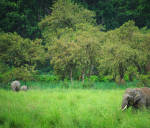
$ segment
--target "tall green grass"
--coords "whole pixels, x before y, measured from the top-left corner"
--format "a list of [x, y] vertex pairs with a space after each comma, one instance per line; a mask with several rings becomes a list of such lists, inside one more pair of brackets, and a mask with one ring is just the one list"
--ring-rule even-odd
[[123, 85], [118, 85], [114, 82], [99, 82], [85, 81], [84, 83], [80, 81], [71, 81], [73, 82], [67, 81], [51, 82], [44, 82], [36, 81], [38, 82], [34, 81], [29, 81], [27, 82], [21, 82], [22, 86], [24, 84], [28, 86], [29, 87], [36, 89], [40, 89], [55, 88], [65, 88], [80, 89], [86, 88], [90, 89], [88, 88], [97, 89], [124, 89], [130, 87], [135, 87], [137, 82], [136, 81], [132, 82], [127, 82]]
[[147, 110], [137, 111], [132, 110], [131, 108], [124, 112], [120, 110], [122, 95], [124, 91], [123, 89], [110, 89], [112, 90], [104, 89], [99, 90], [91, 89], [59, 89], [55, 88], [55, 89], [31, 90], [24, 92], [14, 92], [0, 89], [0, 128], [150, 128], [150, 111]]

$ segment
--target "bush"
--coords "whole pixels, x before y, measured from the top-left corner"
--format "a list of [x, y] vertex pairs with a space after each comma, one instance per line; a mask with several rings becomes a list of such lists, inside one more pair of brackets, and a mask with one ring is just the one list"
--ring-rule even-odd
[[19, 68], [14, 68], [14, 71], [12, 72], [13, 80], [17, 80], [15, 79], [25, 81], [30, 81], [34, 80], [34, 76], [36, 73], [35, 69], [34, 71], [34, 66], [24, 65], [26, 66], [17, 67]]
[[6, 64], [0, 62], [0, 79], [1, 83], [6, 84], [12, 80], [12, 73], [13, 69], [9, 68]]
[[127, 81], [129, 81], [129, 75], [127, 74], [124, 75], [124, 80]]
[[147, 74], [145, 75], [142, 74], [138, 76], [139, 83], [138, 81], [137, 85], [138, 87], [142, 87], [145, 86], [150, 87], [150, 74]]
[[94, 75], [90, 76], [89, 80], [95, 82], [99, 81], [98, 80], [98, 76]]
[[10, 69], [8, 69], [8, 70], [4, 72], [0, 72], [0, 81], [5, 84], [7, 84], [13, 81], [13, 80], [17, 80], [28, 81], [34, 80], [34, 77], [33, 77], [36, 72], [35, 71], [33, 66], [30, 66], [26, 65], [24, 66], [23, 66], [15, 68], [14, 67]]
[[127, 81], [131, 81], [136, 80], [136, 77], [138, 74], [137, 68], [134, 66], [135, 67], [131, 66], [129, 68], [128, 66], [126, 73], [125, 71], [124, 80]]
[[64, 88], [69, 88], [69, 85], [70, 83], [68, 79], [64, 79], [62, 86]]
[[82, 85], [83, 88], [90, 88], [94, 87], [94, 82], [89, 80], [90, 81], [85, 81]]
[[55, 75], [50, 75], [46, 74], [48, 75], [45, 74], [44, 75], [40, 75], [36, 76], [36, 79], [44, 82], [54, 82], [59, 80], [59, 77]]
[[115, 82], [119, 85], [124, 85], [125, 84], [125, 80], [120, 78], [120, 76], [118, 74], [115, 79]]
[[9, 70], [9, 71], [2, 73], [0, 73], [0, 79], [1, 83], [6, 84], [7, 84], [13, 80], [12, 71], [14, 70]]
[[113, 79], [113, 75], [105, 75], [107, 76], [101, 75], [100, 77], [100, 81], [107, 82], [114, 80]]

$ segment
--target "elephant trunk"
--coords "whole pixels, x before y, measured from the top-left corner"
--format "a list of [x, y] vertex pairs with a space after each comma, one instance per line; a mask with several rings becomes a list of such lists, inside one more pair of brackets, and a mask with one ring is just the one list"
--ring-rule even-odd
[[121, 106], [122, 111], [123, 111], [128, 108], [128, 102], [127, 98], [124, 98], [122, 104], [122, 108]]

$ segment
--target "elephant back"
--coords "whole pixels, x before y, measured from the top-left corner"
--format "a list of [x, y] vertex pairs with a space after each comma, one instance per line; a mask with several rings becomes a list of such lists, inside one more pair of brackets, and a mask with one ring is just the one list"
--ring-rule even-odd
[[141, 89], [142, 93], [146, 96], [150, 98], [150, 88], [146, 87], [142, 88]]

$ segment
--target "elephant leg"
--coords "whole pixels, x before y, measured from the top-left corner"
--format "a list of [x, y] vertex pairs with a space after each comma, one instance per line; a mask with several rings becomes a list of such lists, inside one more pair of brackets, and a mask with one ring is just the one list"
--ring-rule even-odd
[[146, 108], [146, 100], [140, 100], [135, 106], [140, 109], [144, 108], [145, 106]]

